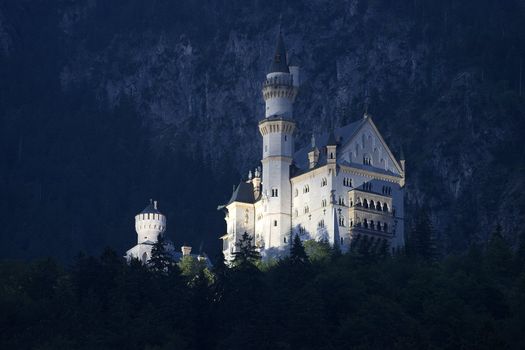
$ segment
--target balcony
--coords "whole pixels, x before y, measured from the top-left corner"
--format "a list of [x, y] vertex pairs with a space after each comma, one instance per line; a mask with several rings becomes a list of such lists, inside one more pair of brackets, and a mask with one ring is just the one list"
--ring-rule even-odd
[[387, 210], [387, 211], [370, 208], [371, 207], [366, 207], [361, 204], [355, 204], [355, 205], [348, 208], [353, 209], [365, 212], [374, 214], [383, 215], [394, 216], [392, 211]]

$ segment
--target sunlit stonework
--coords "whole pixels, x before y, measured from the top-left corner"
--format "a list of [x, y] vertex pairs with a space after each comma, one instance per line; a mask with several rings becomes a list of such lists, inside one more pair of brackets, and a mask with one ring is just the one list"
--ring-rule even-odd
[[298, 234], [302, 240], [326, 240], [332, 245], [338, 245], [343, 252], [348, 250], [353, 240], [366, 238], [370, 244], [379, 246], [387, 243], [392, 250], [404, 246], [404, 206], [405, 162], [396, 160], [378, 130], [371, 117], [366, 114], [360, 120], [319, 135], [312, 135], [311, 143], [297, 150], [294, 149], [294, 133], [296, 129], [296, 122], [301, 120], [300, 116], [293, 116], [293, 105], [300, 86], [299, 68], [284, 59], [287, 55], [281, 34], [279, 34], [275, 57], [261, 89], [266, 105], [264, 118], [259, 123], [259, 130], [262, 136], [262, 166], [250, 171], [247, 179], [235, 187], [230, 200], [218, 208], [225, 211], [226, 232], [221, 238], [223, 242], [223, 252], [227, 260], [231, 260], [237, 243], [244, 232], [250, 234], [264, 257], [279, 257], [287, 253], [293, 237]]

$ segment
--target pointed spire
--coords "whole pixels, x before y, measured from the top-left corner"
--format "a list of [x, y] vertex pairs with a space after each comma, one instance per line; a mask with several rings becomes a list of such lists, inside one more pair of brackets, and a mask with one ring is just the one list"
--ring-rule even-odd
[[337, 144], [337, 142], [333, 129], [332, 129], [329, 134], [328, 140], [327, 142], [327, 146], [336, 146]]
[[285, 73], [289, 73], [289, 70], [287, 62], [286, 51], [284, 43], [280, 26], [279, 27], [279, 33], [275, 52], [270, 69], [269, 73], [280, 72]]
[[315, 149], [316, 145], [315, 138], [315, 136], [312, 132], [311, 141], [311, 145], [312, 149]]

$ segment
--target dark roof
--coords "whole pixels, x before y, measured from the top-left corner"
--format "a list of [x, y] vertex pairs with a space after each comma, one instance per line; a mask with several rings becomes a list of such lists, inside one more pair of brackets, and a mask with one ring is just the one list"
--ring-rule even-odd
[[337, 141], [334, 133], [332, 129], [329, 134], [328, 139], [326, 145], [329, 146], [333, 146], [337, 145]]
[[144, 210], [142, 210], [141, 214], [153, 213], [156, 214], [162, 214], [155, 206], [152, 200], [150, 200], [150, 202], [147, 207], [144, 208]]
[[278, 72], [289, 73], [289, 69], [287, 63], [286, 51], [283, 40], [281, 32], [279, 33], [277, 44], [275, 52], [269, 72], [270, 73]]
[[[339, 140], [339, 144], [343, 146], [349, 141], [362, 124], [364, 120], [359, 120], [357, 121], [342, 127], [336, 129], [330, 133], [325, 133], [315, 136], [315, 143], [317, 148], [321, 149], [332, 142], [330, 139], [330, 134], [334, 134], [333, 135], [335, 141]], [[312, 145], [308, 145], [295, 152], [294, 157], [294, 162], [298, 168], [303, 169], [308, 169], [308, 152], [312, 149]], [[318, 166], [323, 165], [326, 161], [326, 156], [324, 152], [320, 152], [320, 158], [319, 156]]]
[[247, 183], [243, 181], [241, 181], [235, 190], [234, 190], [230, 199], [226, 205], [228, 205], [234, 202], [239, 202], [252, 204], [255, 202], [253, 185], [251, 183]]

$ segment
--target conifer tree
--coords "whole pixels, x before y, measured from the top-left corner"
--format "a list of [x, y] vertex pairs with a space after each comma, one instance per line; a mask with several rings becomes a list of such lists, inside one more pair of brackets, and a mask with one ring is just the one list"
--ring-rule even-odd
[[295, 235], [290, 252], [290, 260], [292, 264], [305, 264], [308, 262], [308, 258], [305, 249], [299, 236], [300, 235]]
[[502, 233], [502, 227], [498, 222], [487, 247], [486, 256], [488, 268], [494, 275], [494, 277], [506, 277], [511, 273], [513, 256], [510, 248]]
[[167, 252], [164, 238], [160, 234], [152, 248], [151, 253], [151, 257], [148, 262], [148, 266], [152, 271], [164, 273], [169, 273], [173, 266], [174, 262], [169, 252]]
[[438, 256], [434, 230], [431, 222], [429, 210], [425, 208], [417, 210], [417, 211], [415, 224], [410, 235], [410, 241], [408, 244], [409, 253], [418, 258], [427, 261], [436, 261]]
[[228, 267], [226, 264], [224, 253], [221, 251], [218, 255], [215, 263], [212, 269], [212, 271], [216, 277], [216, 279], [223, 279], [227, 273]]
[[260, 253], [256, 249], [256, 247], [252, 243], [253, 238], [246, 232], [244, 232], [240, 240], [235, 244], [237, 249], [233, 254], [234, 257], [233, 264], [236, 267], [241, 267], [241, 268], [249, 266], [254, 265], [261, 259]]

